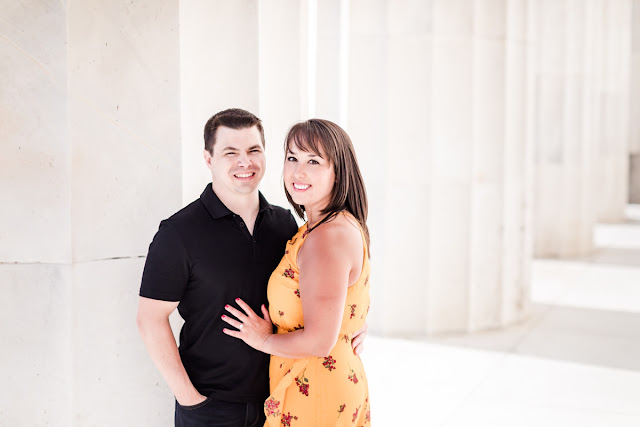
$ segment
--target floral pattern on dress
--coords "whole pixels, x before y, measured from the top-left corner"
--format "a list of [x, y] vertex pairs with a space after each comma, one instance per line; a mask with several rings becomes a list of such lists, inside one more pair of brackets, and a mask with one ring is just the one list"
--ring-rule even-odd
[[352, 423], [356, 423], [355, 422], [358, 416], [358, 413], [361, 407], [361, 405], [357, 407], [353, 415], [352, 422]]
[[330, 371], [336, 369], [335, 366], [336, 361], [331, 355], [329, 356], [324, 358], [323, 365], [326, 368]]
[[308, 378], [306, 378], [304, 374], [306, 370], [305, 368], [302, 373], [300, 377], [295, 377], [295, 381], [298, 386], [300, 393], [301, 393], [306, 396], [309, 396], [309, 382]]
[[355, 310], [357, 306], [357, 304], [351, 304], [349, 305], [350, 309], [350, 319], [352, 319], [355, 315]]
[[277, 416], [281, 414], [278, 407], [279, 407], [280, 403], [281, 402], [277, 401], [274, 397], [268, 397], [270, 398], [266, 400], [264, 404], [265, 412], [267, 416]]
[[295, 273], [291, 267], [291, 265], [289, 265], [289, 268], [284, 270], [283, 276], [286, 277], [293, 279], [295, 278]]
[[346, 405], [347, 404], [342, 404], [339, 406], [338, 413], [338, 419], [343, 412], [344, 412]]
[[281, 420], [281, 424], [286, 427], [290, 427], [293, 420], [298, 420], [298, 417], [294, 415], [291, 415], [290, 412], [287, 412], [287, 414], [282, 414]]
[[350, 368], [351, 375], [350, 373], [347, 378], [355, 384], [357, 384], [359, 380], [358, 381], [357, 375], [354, 370]]
[[300, 291], [298, 287], [294, 292], [297, 297], [300, 298]]

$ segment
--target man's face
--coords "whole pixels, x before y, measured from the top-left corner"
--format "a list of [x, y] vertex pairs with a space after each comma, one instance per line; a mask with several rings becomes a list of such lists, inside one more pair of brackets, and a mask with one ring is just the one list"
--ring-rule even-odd
[[213, 156], [205, 149], [204, 154], [205, 160], [212, 174], [212, 181], [213, 189], [219, 197], [236, 197], [250, 194], [256, 192], [265, 171], [265, 155], [260, 133], [256, 126], [250, 128], [236, 129], [220, 126], [216, 132], [216, 141], [213, 148]]

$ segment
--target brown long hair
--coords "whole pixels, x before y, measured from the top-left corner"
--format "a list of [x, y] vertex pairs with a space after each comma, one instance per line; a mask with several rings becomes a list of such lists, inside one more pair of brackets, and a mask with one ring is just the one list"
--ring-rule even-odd
[[[285, 156], [291, 142], [302, 151], [311, 152], [322, 157], [323, 152], [333, 166], [336, 179], [329, 203], [320, 213], [326, 215], [314, 228], [332, 219], [341, 211], [346, 211], [352, 214], [363, 229], [368, 247], [370, 242], [369, 232], [366, 222], [368, 214], [368, 202], [364, 182], [358, 164], [353, 145], [347, 133], [339, 126], [331, 121], [319, 119], [311, 119], [295, 125], [290, 129], [285, 139]], [[304, 219], [304, 206], [296, 204], [291, 197], [285, 185], [285, 192], [288, 200], [298, 215]]]

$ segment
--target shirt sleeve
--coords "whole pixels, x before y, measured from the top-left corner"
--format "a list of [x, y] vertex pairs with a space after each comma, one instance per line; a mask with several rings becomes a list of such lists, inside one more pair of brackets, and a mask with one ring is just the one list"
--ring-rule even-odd
[[139, 296], [166, 301], [180, 301], [188, 285], [190, 273], [188, 255], [178, 232], [166, 221], [161, 221], [159, 229], [150, 245], [143, 272]]

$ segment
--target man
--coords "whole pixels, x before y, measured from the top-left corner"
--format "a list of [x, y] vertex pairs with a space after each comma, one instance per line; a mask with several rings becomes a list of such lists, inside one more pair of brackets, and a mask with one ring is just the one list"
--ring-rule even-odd
[[[216, 114], [206, 123], [204, 131], [205, 148], [204, 159], [213, 179], [197, 200], [162, 222], [150, 246], [142, 278], [137, 322], [140, 333], [148, 351], [176, 398], [175, 426], [262, 426], [264, 422], [263, 404], [268, 394], [269, 355], [257, 351], [222, 332], [226, 324], [221, 320], [225, 304], [240, 297], [260, 314], [260, 306], [267, 303], [266, 288], [269, 277], [283, 255], [286, 242], [294, 235], [298, 228], [290, 211], [269, 204], [257, 189], [265, 171], [264, 134], [260, 119], [245, 110], [229, 109]], [[168, 319], [176, 307], [185, 321], [180, 334], [180, 348], [176, 346]], [[352, 340], [355, 349], [365, 334], [361, 334]]]

